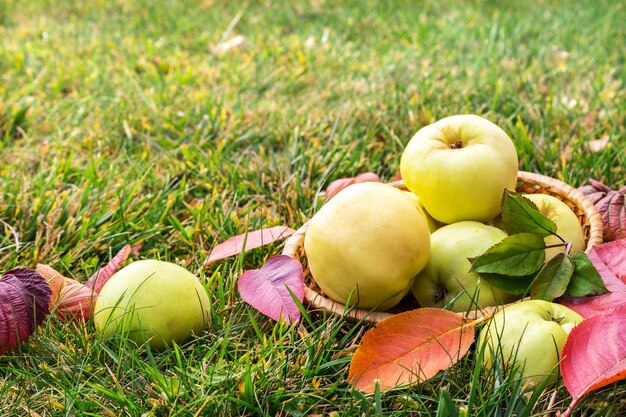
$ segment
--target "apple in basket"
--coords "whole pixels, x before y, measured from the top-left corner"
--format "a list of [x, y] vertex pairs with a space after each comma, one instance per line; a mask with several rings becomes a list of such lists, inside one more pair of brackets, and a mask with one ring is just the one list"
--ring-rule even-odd
[[497, 216], [500, 211], [500, 204], [504, 189], [515, 190], [518, 174], [518, 160], [515, 146], [507, 134], [498, 126], [484, 118], [474, 115], [456, 115], [442, 119], [419, 130], [408, 143], [402, 155], [400, 169], [405, 185], [413, 192], [419, 196], [427, 212], [435, 219], [446, 224], [467, 220], [486, 222]]
[[[557, 233], [564, 241], [572, 244], [571, 251], [585, 251], [586, 244], [582, 226], [577, 216], [568, 205], [556, 197], [546, 194], [534, 193], [536, 194], [526, 194], [523, 196], [533, 202], [539, 210], [539, 212], [554, 222], [557, 226]], [[565, 249], [562, 247], [546, 248], [546, 260], [548, 260]], [[551, 235], [544, 239], [546, 246], [563, 243], [557, 236]]]
[[514, 301], [517, 297], [501, 290], [480, 279], [478, 274], [470, 271], [471, 266], [469, 258], [478, 256], [495, 244], [499, 242], [507, 236], [505, 232], [495, 227], [472, 221], [463, 221], [441, 227], [431, 235], [431, 255], [427, 266], [416, 276], [412, 291], [422, 307], [437, 307], [442, 308], [448, 306], [452, 311], [463, 312]]
[[408, 196], [407, 193], [387, 184], [367, 182], [352, 185], [341, 191], [324, 205], [311, 219], [304, 241], [304, 247], [312, 277], [327, 296], [339, 303], [353, 305], [366, 309], [386, 310], [397, 304], [409, 291], [415, 277], [427, 264], [430, 254], [430, 234], [427, 218], [416, 200]]

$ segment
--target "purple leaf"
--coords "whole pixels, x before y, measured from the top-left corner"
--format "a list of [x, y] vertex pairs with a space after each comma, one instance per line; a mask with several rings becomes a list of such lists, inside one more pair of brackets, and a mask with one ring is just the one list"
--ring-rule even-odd
[[95, 294], [99, 294], [99, 293], [104, 285], [126, 261], [131, 252], [131, 248], [130, 245], [126, 245], [109, 261], [107, 265], [102, 268], [96, 273], [90, 277], [86, 284], [88, 288], [92, 289]]
[[43, 321], [48, 314], [51, 292], [50, 288], [43, 277], [31, 269], [19, 268], [8, 272], [0, 278], [0, 355], [14, 348], [21, 342], [27, 339]]
[[263, 229], [244, 233], [230, 238], [218, 245], [213, 249], [203, 264], [207, 265], [215, 261], [221, 260], [239, 254], [239, 253], [266, 245], [289, 236], [296, 231], [286, 226], [276, 226], [267, 229]]
[[256, 309], [274, 320], [278, 321], [282, 318], [290, 323], [297, 322], [300, 318], [300, 311], [289, 290], [293, 293], [301, 303], [304, 298], [304, 275], [302, 266], [299, 261], [285, 255], [277, 255], [272, 257], [259, 269], [245, 271], [240, 278], [238, 284], [239, 293], [246, 302]]

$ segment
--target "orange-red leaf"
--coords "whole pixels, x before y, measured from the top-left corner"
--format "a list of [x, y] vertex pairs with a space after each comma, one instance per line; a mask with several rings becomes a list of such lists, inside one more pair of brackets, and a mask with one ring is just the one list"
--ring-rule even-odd
[[588, 393], [616, 381], [626, 378], [626, 308], [622, 307], [613, 310], [605, 314], [598, 314], [586, 319], [571, 331], [562, 352], [562, 361], [560, 367], [565, 385], [572, 397], [572, 402], [564, 416], [569, 416], [580, 399]]
[[381, 321], [376, 327], [365, 334], [352, 359], [348, 379], [355, 387], [365, 392], [373, 392], [377, 382], [382, 390], [405, 384], [425, 381], [454, 364], [467, 353], [475, 338], [475, 326], [477, 321], [467, 321], [457, 314], [449, 311], [433, 308], [422, 308], [392, 316], [391, 318]]
[[216, 261], [221, 260], [239, 254], [239, 253], [266, 245], [289, 236], [296, 231], [286, 226], [276, 226], [270, 228], [247, 232], [230, 238], [218, 245], [213, 249], [204, 263], [206, 265]]
[[97, 295], [92, 289], [77, 281], [72, 279], [66, 278], [66, 283], [61, 291], [56, 311], [57, 317], [62, 321], [87, 321], [92, 317]]
[[63, 287], [64, 287], [66, 278], [60, 273], [53, 268], [48, 265], [42, 264], [38, 264], [36, 267], [36, 272], [45, 279], [49, 286], [52, 292], [50, 299], [50, 305], [51, 309], [55, 306], [58, 301], [59, 294]]

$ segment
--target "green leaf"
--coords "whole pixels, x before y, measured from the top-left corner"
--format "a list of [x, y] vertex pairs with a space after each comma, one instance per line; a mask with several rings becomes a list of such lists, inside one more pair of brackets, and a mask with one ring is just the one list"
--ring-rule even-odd
[[513, 276], [491, 273], [480, 273], [480, 277], [491, 284], [493, 286], [512, 294], [523, 295], [528, 293], [536, 274], [536, 272], [526, 276]]
[[563, 295], [568, 287], [575, 268], [573, 259], [564, 253], [559, 253], [546, 263], [537, 276], [531, 288], [530, 295], [531, 299], [539, 299], [552, 302], [551, 301]]
[[555, 234], [557, 230], [557, 225], [551, 220], [540, 213], [536, 205], [531, 201], [516, 193], [505, 190], [501, 204], [502, 214], [505, 229], [509, 235], [521, 233], [532, 233], [542, 237], [546, 237]]
[[512, 276], [527, 276], [539, 270], [543, 265], [545, 258], [545, 241], [540, 237], [531, 233], [519, 233], [505, 238], [500, 242], [490, 248], [485, 252], [479, 256], [474, 258], [468, 258], [472, 264], [470, 272], [476, 272], [480, 274], [487, 273], [491, 273]]
[[571, 256], [575, 266], [574, 271], [566, 291], [566, 294], [570, 296], [580, 297], [585, 296], [606, 294], [608, 291], [599, 273], [587, 255], [582, 252], [574, 252]]

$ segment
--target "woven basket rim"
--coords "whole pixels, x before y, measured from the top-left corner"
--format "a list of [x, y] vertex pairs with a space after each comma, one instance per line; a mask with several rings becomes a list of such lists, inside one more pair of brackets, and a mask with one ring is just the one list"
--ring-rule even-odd
[[[589, 252], [593, 246], [601, 245], [603, 239], [602, 218], [593, 204], [577, 189], [559, 180], [544, 175], [523, 171], [518, 172], [518, 181], [522, 183], [517, 187], [530, 187], [540, 192], [554, 195], [574, 206], [585, 229], [587, 245], [585, 252]], [[311, 307], [341, 316], [350, 321], [363, 321], [369, 323], [377, 323], [394, 315], [394, 313], [377, 311], [371, 311], [354, 307], [348, 307], [343, 304], [334, 301], [307, 285], [306, 284], [304, 294], [305, 303]], [[282, 254], [301, 260], [306, 257], [304, 253], [304, 239], [309, 226], [309, 219], [286, 240]], [[399, 188], [405, 188], [402, 181], [397, 181], [390, 184]], [[314, 280], [307, 267], [304, 274]]]

